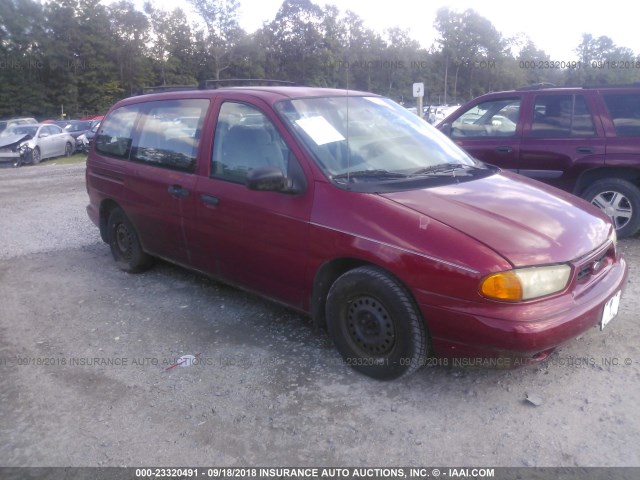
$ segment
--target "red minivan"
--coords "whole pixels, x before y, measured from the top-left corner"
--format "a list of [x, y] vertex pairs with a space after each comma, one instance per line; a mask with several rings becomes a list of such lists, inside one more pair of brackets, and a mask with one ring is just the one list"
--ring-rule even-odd
[[89, 198], [88, 212], [121, 269], [132, 273], [146, 269], [156, 256], [277, 301], [310, 315], [318, 325], [326, 326], [346, 364], [372, 377], [389, 380], [414, 371], [434, 357], [506, 359], [526, 363], [544, 360], [554, 348], [598, 324], [601, 330], [616, 316], [628, 269], [616, 246], [616, 234], [609, 218], [593, 205], [564, 192], [475, 160], [430, 125], [386, 98], [363, 92], [301, 87], [244, 87], [159, 93], [125, 99], [115, 104], [104, 118], [88, 155], [86, 177]]

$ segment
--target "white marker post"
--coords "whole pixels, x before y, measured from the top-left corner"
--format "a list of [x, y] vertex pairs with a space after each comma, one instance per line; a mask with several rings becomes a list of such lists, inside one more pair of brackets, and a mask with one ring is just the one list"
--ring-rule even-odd
[[417, 100], [417, 114], [421, 119], [423, 116], [423, 103], [424, 87], [424, 83], [420, 82], [421, 83], [413, 83], [413, 95]]

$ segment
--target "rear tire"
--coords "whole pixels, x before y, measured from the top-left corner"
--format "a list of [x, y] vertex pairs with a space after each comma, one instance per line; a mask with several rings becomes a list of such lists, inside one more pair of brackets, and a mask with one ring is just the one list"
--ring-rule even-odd
[[365, 375], [382, 380], [391, 380], [412, 373], [425, 364], [427, 353], [427, 334], [424, 322], [415, 303], [406, 288], [397, 280], [379, 268], [371, 266], [363, 266], [347, 272], [338, 278], [332, 286], [327, 297], [327, 324], [329, 333], [346, 364]]
[[640, 228], [640, 190], [632, 182], [618, 178], [609, 178], [594, 182], [591, 186], [584, 191], [582, 197], [594, 205], [600, 208], [611, 220], [615, 227], [618, 238], [622, 238], [629, 237], [637, 233]]
[[143, 251], [137, 232], [123, 211], [119, 208], [115, 208], [110, 213], [107, 226], [108, 242], [110, 246], [113, 257], [120, 269], [129, 273], [137, 273], [145, 270], [151, 267], [154, 259]]

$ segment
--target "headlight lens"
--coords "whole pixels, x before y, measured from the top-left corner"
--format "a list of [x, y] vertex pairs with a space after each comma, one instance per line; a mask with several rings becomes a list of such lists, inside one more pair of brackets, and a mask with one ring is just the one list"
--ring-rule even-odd
[[528, 300], [552, 294], [563, 290], [567, 285], [571, 271], [570, 265], [552, 265], [548, 266], [521, 268], [489, 275], [482, 280], [480, 287], [480, 291], [483, 296], [493, 299], [507, 301], [517, 301]]

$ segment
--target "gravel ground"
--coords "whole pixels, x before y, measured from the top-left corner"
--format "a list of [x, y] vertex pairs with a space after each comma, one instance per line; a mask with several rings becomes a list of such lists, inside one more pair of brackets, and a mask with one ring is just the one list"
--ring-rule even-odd
[[[85, 211], [84, 165], [44, 166], [0, 170], [0, 419], [0, 466], [130, 466], [259, 465], [406, 466], [427, 465], [478, 466], [640, 466], [640, 418], [636, 401], [640, 395], [640, 328], [638, 324], [640, 245], [638, 238], [620, 242], [631, 267], [630, 281], [617, 318], [602, 333], [595, 328], [558, 350], [547, 362], [531, 367], [513, 370], [431, 367], [400, 381], [382, 383], [357, 374], [345, 367], [324, 332], [314, 329], [309, 320], [287, 309], [163, 262], [140, 276], [119, 272]], [[186, 368], [170, 367], [185, 353], [198, 357], [195, 365]]]

